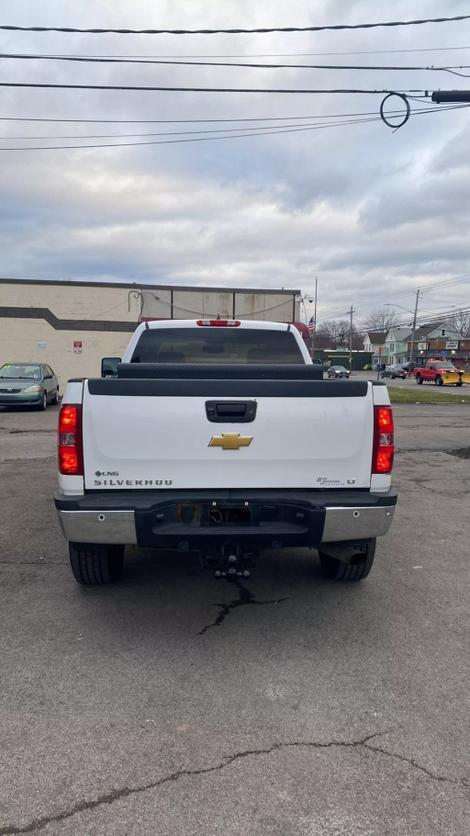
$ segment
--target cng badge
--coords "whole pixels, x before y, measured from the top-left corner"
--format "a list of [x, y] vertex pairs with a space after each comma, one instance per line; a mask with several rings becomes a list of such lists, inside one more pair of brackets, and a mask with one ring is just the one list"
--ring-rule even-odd
[[253, 439], [253, 436], [242, 436], [238, 433], [234, 433], [232, 434], [223, 434], [220, 436], [213, 436], [210, 441], [208, 447], [219, 447], [224, 450], [238, 450], [242, 447], [249, 447]]

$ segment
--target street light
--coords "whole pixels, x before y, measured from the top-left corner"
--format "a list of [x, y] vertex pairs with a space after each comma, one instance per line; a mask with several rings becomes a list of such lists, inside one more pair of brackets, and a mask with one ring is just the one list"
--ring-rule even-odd
[[384, 306], [398, 307], [404, 310], [413, 315], [414, 312], [412, 310], [405, 308], [405, 307], [398, 304], [390, 303], [384, 303]]
[[392, 303], [385, 303], [386, 306], [391, 306], [398, 307], [408, 312], [413, 314], [412, 336], [410, 345], [409, 354], [409, 362], [411, 363], [413, 359], [415, 336], [417, 315], [419, 299], [420, 289], [418, 288], [416, 292], [416, 299], [414, 311], [412, 311], [400, 305], [392, 305]]

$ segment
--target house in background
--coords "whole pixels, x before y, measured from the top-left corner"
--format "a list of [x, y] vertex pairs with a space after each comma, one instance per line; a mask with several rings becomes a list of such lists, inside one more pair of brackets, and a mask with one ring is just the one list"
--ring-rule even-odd
[[385, 341], [387, 334], [386, 332], [372, 331], [367, 331], [363, 340], [363, 350], [372, 353], [372, 359], [373, 367], [375, 367], [378, 362], [383, 363], [382, 358]]
[[[416, 329], [414, 341], [413, 355], [415, 359], [425, 361], [431, 358], [447, 359], [459, 365], [464, 365], [468, 362], [470, 353], [468, 346], [470, 340], [465, 340], [462, 335], [446, 322], [424, 324]], [[409, 354], [410, 353], [412, 333], [408, 332], [406, 339]]]
[[386, 336], [382, 352], [382, 362], [386, 364], [405, 363], [408, 359], [408, 346], [407, 339], [411, 334], [411, 330], [409, 326], [403, 327], [396, 326], [389, 329]]

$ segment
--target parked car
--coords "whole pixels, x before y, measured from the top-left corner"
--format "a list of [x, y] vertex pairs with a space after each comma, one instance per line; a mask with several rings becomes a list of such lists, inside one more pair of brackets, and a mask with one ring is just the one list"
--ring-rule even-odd
[[350, 378], [350, 371], [343, 366], [339, 365], [329, 366], [328, 373], [328, 378]]
[[389, 377], [393, 379], [397, 378], [406, 379], [408, 372], [403, 364], [392, 364], [390, 365], [386, 365], [384, 370], [380, 373], [382, 378]]
[[406, 369], [409, 375], [421, 364], [419, 360], [417, 361], [408, 361], [404, 363], [400, 364], [401, 365], [402, 365], [404, 369]]
[[49, 403], [59, 404], [59, 384], [58, 379], [51, 367], [46, 364], [16, 362], [18, 363], [6, 363], [0, 367], [0, 406], [30, 406], [45, 410]]

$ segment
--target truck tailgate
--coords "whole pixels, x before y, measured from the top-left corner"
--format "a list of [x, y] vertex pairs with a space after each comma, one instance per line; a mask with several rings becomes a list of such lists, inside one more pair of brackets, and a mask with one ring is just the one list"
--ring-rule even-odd
[[[83, 405], [85, 490], [124, 490], [248, 488], [370, 488], [374, 413], [372, 384], [364, 381], [169, 380], [96, 379], [85, 382]], [[232, 414], [225, 420], [223, 406], [227, 404], [249, 404], [254, 417], [246, 421]], [[216, 421], [210, 419], [213, 403], [222, 405]]]

